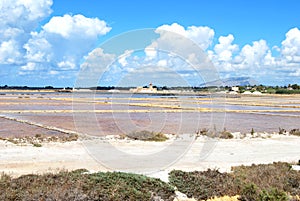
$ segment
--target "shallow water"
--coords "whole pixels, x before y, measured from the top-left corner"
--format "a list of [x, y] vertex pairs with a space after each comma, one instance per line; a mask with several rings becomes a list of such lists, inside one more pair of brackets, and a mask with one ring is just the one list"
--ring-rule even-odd
[[[177, 134], [186, 133], [194, 133], [201, 129], [205, 128], [222, 130], [225, 128], [230, 131], [250, 132], [252, 128], [256, 131], [263, 132], [277, 132], [279, 127], [289, 130], [295, 128], [299, 128], [300, 118], [300, 105], [299, 96], [272, 96], [229, 98], [206, 96], [153, 96], [146, 94], [117, 94], [101, 93], [93, 94], [83, 93], [79, 94], [63, 93], [49, 93], [11, 94], [12, 93], [0, 96], [0, 114], [41, 124], [98, 136], [110, 134], [122, 134], [137, 130], [147, 130], [158, 131]], [[13, 122], [12, 120], [1, 120], [0, 135], [11, 135], [15, 136], [30, 135], [41, 133], [49, 134], [49, 130], [41, 128], [37, 129], [33, 126]]]

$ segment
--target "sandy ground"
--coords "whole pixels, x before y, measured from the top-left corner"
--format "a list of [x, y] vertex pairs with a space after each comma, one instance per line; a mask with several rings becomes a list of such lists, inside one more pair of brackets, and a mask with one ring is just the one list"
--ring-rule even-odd
[[[159, 177], [167, 182], [168, 172], [174, 169], [180, 169], [185, 171], [200, 170], [205, 170], [209, 168], [217, 168], [221, 171], [230, 171], [231, 166], [256, 164], [263, 163], [270, 163], [278, 161], [297, 162], [300, 158], [300, 152], [299, 147], [300, 141], [300, 137], [280, 135], [272, 135], [272, 137], [266, 137], [265, 139], [261, 137], [257, 138], [231, 139], [232, 140], [220, 139], [214, 141], [206, 157], [203, 157], [203, 145], [208, 142], [206, 137], [202, 137], [198, 138], [186, 154], [174, 164], [158, 171], [150, 174], [150, 176]], [[24, 174], [51, 172], [55, 172], [62, 169], [74, 170], [73, 169], [85, 168], [91, 171], [106, 171], [107, 169], [93, 158], [86, 149], [82, 141], [59, 143], [45, 143], [40, 147], [35, 147], [31, 145], [17, 145], [4, 141], [0, 141], [0, 172], [4, 172], [16, 176]], [[110, 139], [110, 142], [121, 150], [128, 152], [140, 151], [146, 158], [149, 151], [155, 149], [160, 150], [167, 144], [172, 142], [147, 142], [124, 140], [120, 140]], [[126, 160], [126, 157], [121, 160]]]

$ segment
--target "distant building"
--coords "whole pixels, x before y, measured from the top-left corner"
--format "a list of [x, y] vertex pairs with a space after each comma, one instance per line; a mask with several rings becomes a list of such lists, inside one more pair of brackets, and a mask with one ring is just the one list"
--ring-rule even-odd
[[238, 92], [239, 92], [239, 87], [235, 86], [233, 86], [232, 88], [231, 86], [231, 91]]
[[130, 92], [137, 93], [155, 93], [157, 92], [157, 88], [153, 88], [153, 87], [152, 83], [150, 83], [148, 88], [139, 87], [133, 88], [135, 89], [130, 89]]

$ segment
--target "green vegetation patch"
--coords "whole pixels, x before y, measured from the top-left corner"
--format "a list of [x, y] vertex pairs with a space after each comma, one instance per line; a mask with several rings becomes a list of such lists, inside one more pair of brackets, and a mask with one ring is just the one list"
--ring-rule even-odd
[[193, 197], [198, 200], [209, 199], [209, 198], [225, 196], [225, 195], [232, 196], [236, 195], [237, 190], [234, 184], [234, 180], [233, 176], [227, 173], [221, 173], [217, 170], [208, 169], [207, 171], [203, 171], [185, 172], [178, 170], [174, 170], [170, 172], [169, 177], [170, 184], [171, 184], [177, 187], [179, 191], [185, 194], [189, 197]]
[[0, 140], [2, 140], [10, 142], [16, 144], [31, 144], [35, 147], [41, 147], [42, 145], [42, 143], [54, 142], [58, 142], [62, 143], [66, 142], [77, 141], [79, 138], [80, 137], [76, 134], [71, 134], [53, 135], [51, 136], [43, 134], [37, 134], [34, 136], [16, 137], [12, 137], [6, 138], [0, 137]]
[[246, 201], [259, 200], [263, 201], [266, 200], [283, 200], [291, 200], [293, 196], [300, 196], [300, 172], [291, 169], [291, 164], [279, 162], [280, 163], [267, 164], [261, 165], [243, 166], [233, 167], [231, 173], [221, 173], [217, 170], [209, 170], [201, 172], [197, 171], [193, 172], [186, 172], [174, 170], [169, 174], [170, 183], [178, 188], [178, 190], [186, 194], [190, 197], [193, 197], [199, 200], [212, 198], [216, 196], [220, 197], [226, 195], [231, 196], [236, 195], [240, 195], [240, 200]]
[[86, 170], [77, 170], [71, 172], [63, 171], [56, 174], [49, 173], [42, 175], [25, 175], [14, 179], [6, 175], [2, 175], [0, 178], [0, 200], [5, 200], [7, 201], [14, 200], [79, 200], [124, 201], [128, 200], [132, 201], [139, 200], [143, 201], [164, 199], [166, 201], [172, 201], [175, 197], [174, 188], [158, 179], [148, 177], [141, 175], [126, 173], [114, 172], [86, 174]]
[[131, 139], [137, 140], [148, 141], [154, 141], [158, 142], [165, 141], [169, 139], [166, 135], [160, 132], [152, 132], [145, 130], [141, 130], [143, 131], [138, 131], [132, 132], [127, 135], [126, 136]]
[[210, 130], [206, 128], [203, 128], [201, 129], [196, 132], [196, 136], [207, 136], [213, 138], [227, 139], [231, 139], [234, 138], [233, 134], [230, 132], [226, 130], [226, 129], [225, 127], [223, 131], [218, 131], [214, 128], [213, 130]]

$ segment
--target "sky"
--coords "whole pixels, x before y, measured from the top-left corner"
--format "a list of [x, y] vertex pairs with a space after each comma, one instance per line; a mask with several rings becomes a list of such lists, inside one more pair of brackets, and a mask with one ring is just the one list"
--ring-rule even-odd
[[[207, 1], [201, 0], [153, 1], [79, 0], [0, 0], [0, 85], [21, 86], [55, 86], [59, 87], [74, 86], [80, 79], [80, 75], [86, 73], [86, 82], [93, 80], [90, 84], [109, 85], [142, 85], [153, 81], [161, 85], [179, 85], [185, 82], [189, 85], [198, 86], [203, 81], [236, 77], [250, 77], [261, 84], [270, 85], [284, 85], [295, 83], [300, 84], [300, 0], [254, 0], [250, 1], [230, 0], [215, 0]], [[128, 45], [120, 54], [109, 53], [102, 46], [118, 40], [122, 35], [130, 38], [129, 42], [134, 44], [135, 40], [129, 33], [135, 30], [141, 30], [151, 28], [158, 36], [150, 41], [144, 48], [137, 50]], [[185, 50], [189, 49], [186, 43], [182, 45], [183, 37], [191, 40], [201, 48], [212, 64], [209, 68], [216, 74], [207, 74], [203, 71], [193, 68], [184, 56]], [[171, 43], [175, 49], [180, 46], [182, 55], [174, 56], [166, 44]], [[150, 35], [148, 31], [134, 33], [144, 37]], [[169, 35], [159, 30], [177, 33]], [[157, 47], [170, 51], [166, 52], [158, 51]], [[176, 38], [176, 34], [180, 35], [181, 39]]]

